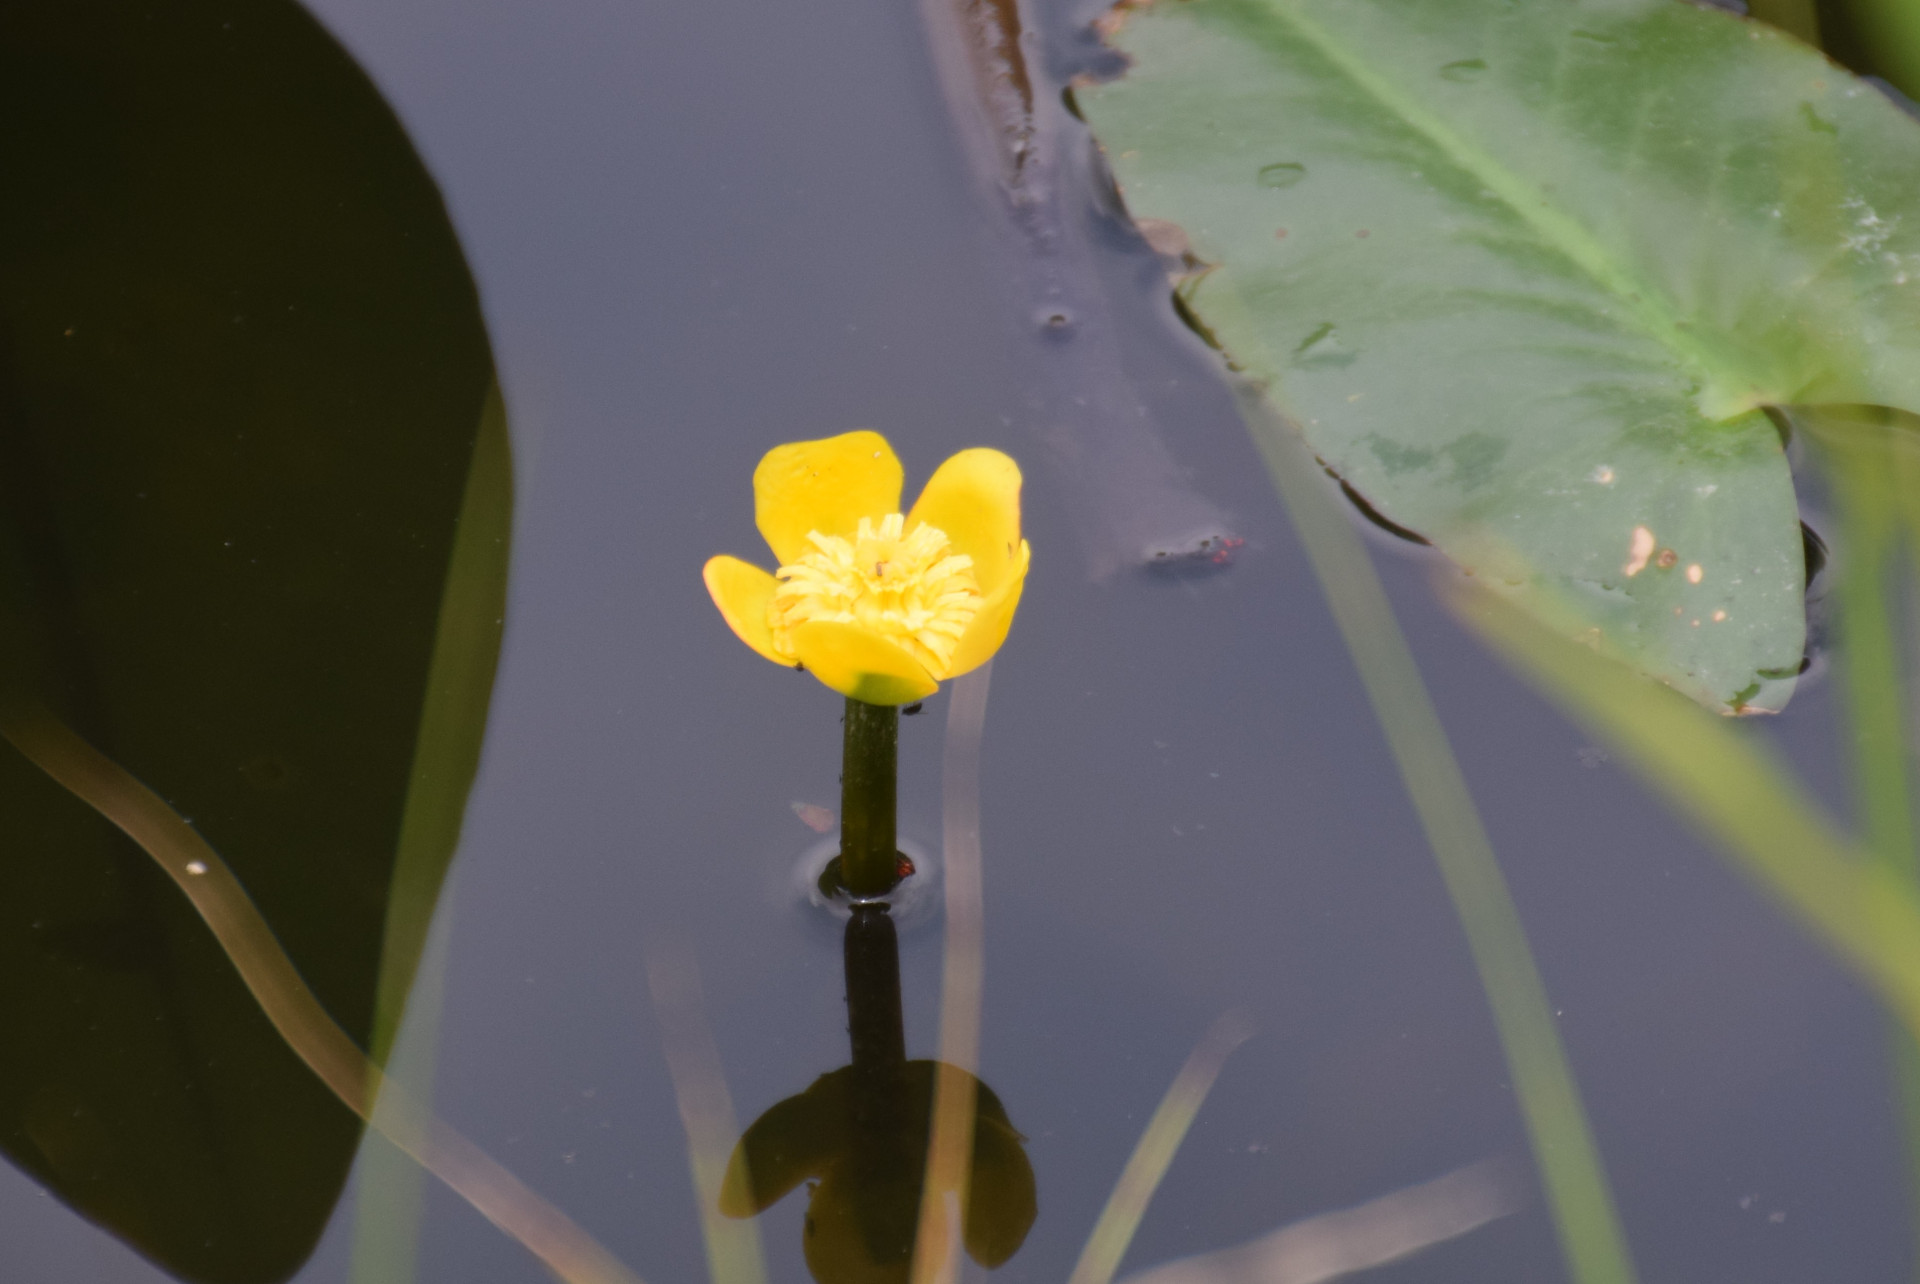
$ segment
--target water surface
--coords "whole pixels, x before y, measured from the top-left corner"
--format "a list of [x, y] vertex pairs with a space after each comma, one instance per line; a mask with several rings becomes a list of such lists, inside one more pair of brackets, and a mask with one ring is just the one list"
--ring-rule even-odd
[[[811, 4], [322, 0], [313, 7], [391, 101], [444, 194], [479, 288], [513, 436], [517, 487], [508, 623], [481, 773], [438, 920], [446, 965], [435, 1094], [442, 1113], [656, 1283], [704, 1272], [681, 1132], [643, 973], [649, 945], [691, 943], [735, 1104], [747, 1118], [847, 1060], [837, 938], [790, 896], [790, 868], [815, 838], [791, 804], [836, 805], [838, 699], [741, 649], [708, 604], [697, 570], [716, 551], [761, 559], [747, 478], [767, 446], [869, 425], [891, 436], [914, 488], [953, 449], [992, 444], [1029, 462], [1026, 501], [1035, 564], [1015, 631], [994, 667], [983, 764], [987, 982], [982, 1072], [1030, 1143], [1041, 1215], [1006, 1282], [1064, 1279], [1145, 1118], [1192, 1045], [1221, 1010], [1244, 1008], [1258, 1033], [1234, 1055], [1141, 1227], [1125, 1270], [1205, 1250], [1526, 1146], [1462, 934], [1357, 679], [1211, 357], [1173, 320], [1156, 260], [1116, 232], [1098, 263], [1130, 374], [1176, 460], [1249, 542], [1235, 565], [1209, 577], [1090, 576], [1060, 476], [1023, 412], [1050, 367], [1000, 278], [1007, 257], [949, 126], [912, 6], [868, 0]], [[1425, 560], [1382, 545], [1380, 562], [1519, 899], [1646, 1281], [1897, 1279], [1910, 1243], [1879, 1016], [1866, 996], [1622, 772], [1466, 638], [1435, 604]], [[21, 1281], [154, 1281], [156, 1272], [11, 1172], [0, 1177], [0, 1249]], [[1510, 1217], [1371, 1278], [1442, 1283], [1562, 1278], [1546, 1211], [1536, 1200]], [[428, 1198], [419, 1279], [474, 1284], [542, 1280], [538, 1264], [437, 1187]], [[901, 814], [907, 837], [937, 843], [942, 696], [902, 727]], [[1842, 795], [1829, 688], [1812, 682], [1769, 733], [1837, 804]], [[940, 935], [929, 928], [903, 942], [908, 1055], [933, 1055]], [[762, 1218], [775, 1280], [802, 1281], [797, 1197]], [[299, 1281], [347, 1280], [354, 1184]]]

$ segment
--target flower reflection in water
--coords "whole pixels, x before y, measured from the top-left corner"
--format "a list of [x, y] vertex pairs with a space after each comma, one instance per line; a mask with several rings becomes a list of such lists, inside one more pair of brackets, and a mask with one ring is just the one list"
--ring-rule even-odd
[[[775, 1104], [746, 1130], [732, 1156], [720, 1197], [722, 1212], [747, 1218], [771, 1206], [805, 1180], [810, 1183], [803, 1245], [809, 1270], [820, 1284], [905, 1284], [912, 1264], [925, 1173], [938, 1062], [905, 1059], [896, 931], [884, 904], [857, 903], [845, 929], [845, 957], [852, 1063], [822, 1076], [803, 1092]], [[968, 1075], [975, 1088], [976, 1119], [964, 1206], [963, 1239], [968, 1256], [987, 1268], [999, 1267], [1019, 1249], [1037, 1214], [1035, 1179], [1018, 1133], [992, 1089]]]

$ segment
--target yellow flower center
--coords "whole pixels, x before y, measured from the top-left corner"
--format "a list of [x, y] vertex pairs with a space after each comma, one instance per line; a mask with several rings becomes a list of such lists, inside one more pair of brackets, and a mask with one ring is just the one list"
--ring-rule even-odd
[[795, 655], [790, 630], [802, 623], [816, 620], [849, 623], [903, 646], [937, 678], [946, 678], [959, 639], [979, 609], [982, 597], [969, 555], [952, 553], [947, 533], [924, 523], [907, 532], [903, 515], [894, 512], [879, 519], [861, 518], [853, 538], [808, 533], [813, 549], [775, 572], [780, 581], [768, 609], [774, 649], [785, 656]]

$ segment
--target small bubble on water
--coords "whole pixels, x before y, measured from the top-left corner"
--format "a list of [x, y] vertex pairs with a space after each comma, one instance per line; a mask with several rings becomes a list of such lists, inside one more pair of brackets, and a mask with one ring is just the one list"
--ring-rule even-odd
[[1271, 188], [1288, 188], [1300, 182], [1307, 176], [1307, 168], [1303, 164], [1292, 162], [1279, 162], [1262, 167], [1257, 174], [1257, 181], [1260, 186]]

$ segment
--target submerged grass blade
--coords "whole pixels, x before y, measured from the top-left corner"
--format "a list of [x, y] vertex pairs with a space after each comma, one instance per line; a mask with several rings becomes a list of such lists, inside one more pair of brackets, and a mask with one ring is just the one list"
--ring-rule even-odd
[[321, 1081], [353, 1112], [450, 1187], [502, 1231], [522, 1244], [567, 1284], [640, 1284], [637, 1277], [560, 1211], [551, 1206], [459, 1133], [419, 1108], [389, 1082], [320, 1005], [229, 868], [197, 832], [152, 791], [42, 708], [14, 706], [0, 709], [0, 734], [57, 782], [108, 819], [147, 852], [189, 899], [274, 1027]]
[[[423, 957], [443, 877], [458, 845], [469, 789], [478, 770], [505, 612], [512, 501], [511, 450], [504, 405], [497, 385], [485, 397], [443, 591], [388, 899], [370, 1051], [371, 1059], [397, 1077], [420, 1109], [431, 1109], [444, 962]], [[423, 1171], [379, 1139], [376, 1131], [362, 1146], [359, 1177], [362, 1196], [354, 1202], [351, 1284], [412, 1284], [425, 1191]], [[412, 1007], [407, 1065], [389, 1064], [403, 1016]]]
[[[417, 1274], [420, 1228], [425, 1205], [425, 1169], [386, 1138], [381, 1114], [397, 1096], [383, 1092], [375, 1103], [376, 1120], [363, 1139], [357, 1162], [349, 1284], [414, 1284]], [[418, 959], [407, 1003], [412, 1015], [405, 1040], [393, 1043], [383, 1069], [389, 1083], [418, 1111], [431, 1111], [449, 939], [443, 925], [441, 931], [432, 933]]]
[[979, 763], [992, 663], [951, 683], [943, 760], [944, 960], [940, 1036], [928, 1155], [911, 1277], [913, 1284], [951, 1284], [957, 1276], [975, 1120], [975, 1092], [970, 1077], [978, 1068], [983, 988], [983, 882], [980, 842]]
[[1536, 622], [1488, 592], [1462, 587], [1453, 604], [1461, 616], [1575, 720], [1607, 743], [1651, 786], [1731, 854], [1740, 868], [1867, 980], [1912, 1032], [1920, 1033], [1920, 901], [1906, 882], [1844, 837], [1791, 773], [1735, 723], [1703, 711], [1672, 691]]
[[1461, 1235], [1515, 1211], [1520, 1205], [1518, 1178], [1511, 1164], [1490, 1158], [1355, 1206], [1300, 1220], [1243, 1245], [1176, 1261], [1126, 1277], [1122, 1284], [1320, 1284], [1394, 1262]]
[[389, 893], [387, 919], [370, 1052], [376, 1063], [384, 1065], [406, 1006], [414, 961], [424, 947], [443, 877], [460, 837], [468, 796], [479, 766], [503, 628], [512, 515], [512, 459], [504, 406], [497, 387], [490, 390], [481, 412], [439, 610]]
[[1110, 1284], [1128, 1248], [1149, 1203], [1227, 1058], [1252, 1032], [1244, 1014], [1232, 1010], [1217, 1018], [1188, 1058], [1149, 1121], [1101, 1213], [1067, 1284]]
[[1577, 1284], [1630, 1284], [1636, 1277], [1606, 1177], [1525, 933], [1463, 776], [1364, 545], [1326, 488], [1319, 470], [1292, 426], [1250, 394], [1243, 396], [1243, 410], [1304, 544], [1413, 801], [1469, 943], [1507, 1061], [1571, 1276]]
[[738, 1129], [718, 1050], [704, 1015], [697, 965], [691, 948], [677, 944], [649, 953], [646, 970], [649, 989], [662, 1031], [664, 1048], [683, 1126], [687, 1136], [690, 1165], [712, 1284], [764, 1284], [767, 1274], [757, 1220], [727, 1218], [720, 1213], [721, 1189]]

